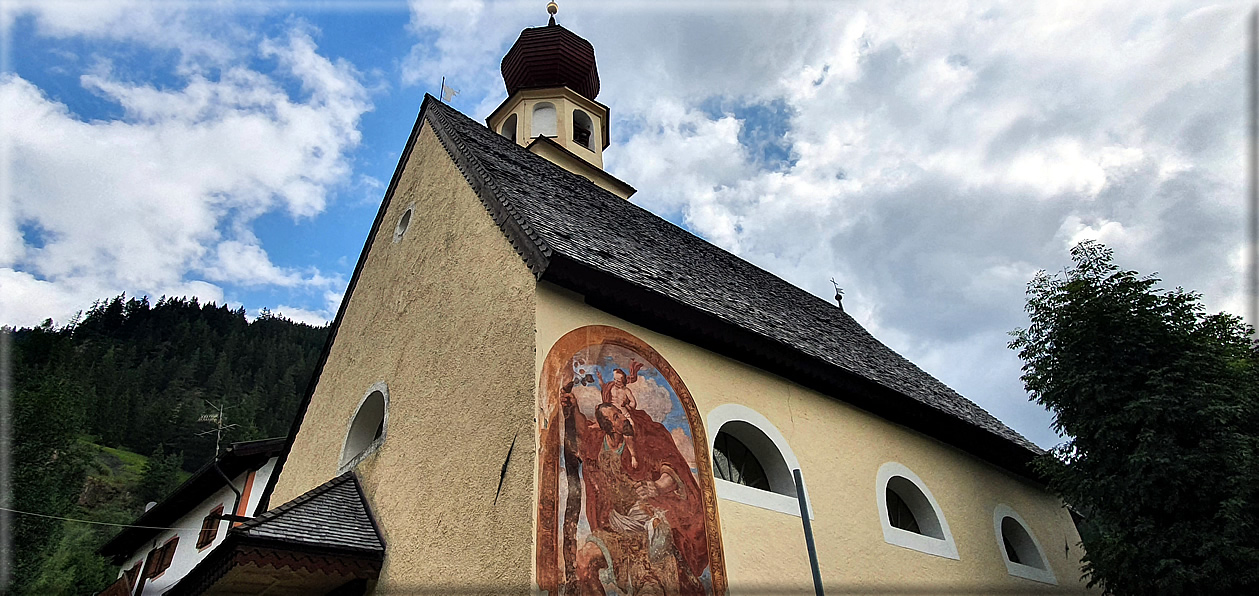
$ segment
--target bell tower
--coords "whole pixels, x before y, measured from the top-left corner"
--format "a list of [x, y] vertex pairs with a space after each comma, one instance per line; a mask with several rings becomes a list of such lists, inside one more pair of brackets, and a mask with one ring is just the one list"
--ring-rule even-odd
[[609, 144], [608, 107], [596, 101], [600, 86], [593, 47], [591, 43], [556, 23], [557, 4], [551, 1], [546, 7], [550, 15], [547, 26], [524, 29], [500, 64], [508, 98], [486, 118], [487, 126], [497, 133], [575, 173], [585, 176], [600, 186], [626, 198], [634, 192], [632, 188], [603, 171], [603, 151]]

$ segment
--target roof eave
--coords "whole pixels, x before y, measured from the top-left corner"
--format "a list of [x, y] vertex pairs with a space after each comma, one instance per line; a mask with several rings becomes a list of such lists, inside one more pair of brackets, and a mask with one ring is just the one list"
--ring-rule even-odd
[[540, 279], [581, 294], [589, 305], [644, 327], [765, 370], [957, 448], [1034, 483], [1043, 485], [1045, 480], [1031, 463], [1039, 454], [1023, 446], [873, 381], [682, 303], [557, 253]]

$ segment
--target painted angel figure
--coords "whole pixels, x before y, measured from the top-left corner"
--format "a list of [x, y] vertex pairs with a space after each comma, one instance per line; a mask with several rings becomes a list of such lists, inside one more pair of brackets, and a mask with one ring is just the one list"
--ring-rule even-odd
[[[606, 383], [600, 372], [596, 369], [602, 392], [602, 403], [612, 405], [621, 410], [623, 416], [633, 425], [630, 412], [637, 409], [637, 400], [632, 391], [628, 386], [638, 380], [638, 372], [644, 365], [631, 358], [628, 375], [622, 368], [614, 368], [612, 381]], [[637, 469], [638, 465], [636, 446], [634, 438], [632, 434], [626, 437], [626, 445], [631, 457], [631, 466]]]

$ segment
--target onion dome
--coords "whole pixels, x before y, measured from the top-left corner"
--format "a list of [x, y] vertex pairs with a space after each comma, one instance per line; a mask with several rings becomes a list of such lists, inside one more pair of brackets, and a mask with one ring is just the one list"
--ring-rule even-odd
[[589, 42], [555, 23], [553, 16], [547, 26], [524, 29], [501, 63], [501, 70], [509, 97], [522, 89], [559, 87], [566, 86], [588, 99], [595, 99], [599, 91], [599, 82], [593, 47]]

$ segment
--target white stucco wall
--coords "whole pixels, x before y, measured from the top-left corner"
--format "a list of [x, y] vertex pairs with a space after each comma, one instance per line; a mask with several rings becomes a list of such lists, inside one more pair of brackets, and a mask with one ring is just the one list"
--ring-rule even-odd
[[[175, 530], [162, 530], [129, 557], [119, 571], [119, 577], [139, 561], [142, 573], [144, 559], [152, 549], [162, 545], [176, 535], [179, 539], [171, 564], [161, 575], [146, 582], [143, 592], [143, 596], [156, 596], [168, 589], [181, 579], [226, 538], [229, 522], [221, 520], [217, 534], [212, 543], [200, 549], [196, 547], [201, 525], [205, 517], [215, 508], [222, 504], [224, 513], [230, 513], [235, 501], [235, 493], [225, 485], [209, 496], [171, 525]], [[276, 458], [272, 458], [255, 473], [245, 510], [249, 516], [253, 514], [276, 462]], [[233, 478], [233, 484], [239, 489], [243, 489], [250, 472], [245, 472]]]

